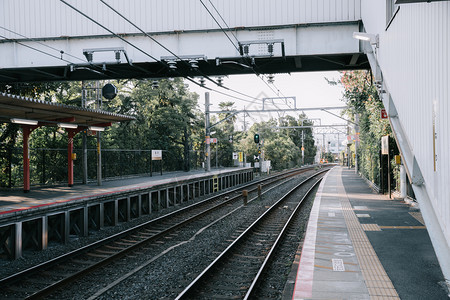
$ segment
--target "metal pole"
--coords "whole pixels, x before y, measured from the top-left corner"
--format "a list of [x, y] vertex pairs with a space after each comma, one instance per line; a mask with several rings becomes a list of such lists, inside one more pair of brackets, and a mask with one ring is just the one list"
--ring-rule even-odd
[[[82, 163], [83, 167], [83, 174], [82, 183], [87, 185], [88, 181], [88, 170], [87, 149], [87, 130], [84, 130], [82, 136], [82, 141], [83, 161]], [[86, 82], [82, 81], [82, 100], [81, 98], [82, 103], [81, 103], [83, 108], [86, 108], [86, 94], [85, 83]]]
[[210, 118], [209, 107], [210, 105], [209, 92], [205, 92], [205, 134], [206, 154], [206, 163], [205, 170], [209, 173], [211, 169], [210, 154], [211, 151], [210, 146]]
[[358, 173], [358, 156], [357, 152], [359, 144], [359, 115], [357, 112], [355, 115], [355, 173]]
[[[102, 171], [101, 152], [101, 132], [97, 132], [97, 183], [99, 186], [102, 185]], [[97, 100], [97, 109], [100, 109], [100, 101], [99, 96], [101, 97], [100, 93], [99, 92], [99, 81], [96, 82]]]
[[215, 159], [216, 163], [216, 170], [218, 167], [218, 141], [215, 145], [216, 155], [216, 161]]
[[[302, 129], [302, 138], [301, 136], [302, 146], [301, 150], [302, 156], [302, 165], [304, 165], [304, 132]], [[303, 119], [302, 122], [303, 124]]]

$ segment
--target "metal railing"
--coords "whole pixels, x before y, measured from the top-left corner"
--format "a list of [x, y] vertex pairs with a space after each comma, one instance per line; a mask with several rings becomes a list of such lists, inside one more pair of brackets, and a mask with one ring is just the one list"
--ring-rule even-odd
[[[66, 148], [29, 148], [30, 162], [30, 184], [36, 186], [55, 185], [67, 183], [68, 173], [67, 169], [68, 161]], [[101, 149], [102, 163], [102, 179], [106, 180], [134, 176], [149, 176], [151, 169], [151, 150], [127, 149]], [[23, 155], [22, 148], [0, 148], [0, 188], [19, 188], [23, 186]], [[176, 171], [180, 171], [186, 168], [182, 155], [169, 151], [163, 150], [163, 160], [162, 164], [163, 172]], [[96, 149], [88, 149], [87, 154], [88, 168], [88, 182], [97, 181], [97, 156]], [[74, 162], [74, 178], [75, 183], [81, 183], [83, 176], [83, 151], [80, 149], [74, 149], [77, 158]], [[190, 151], [189, 160], [189, 169], [196, 169], [201, 168], [202, 157], [202, 153], [198, 151]], [[153, 163], [153, 173], [160, 172], [160, 162]]]

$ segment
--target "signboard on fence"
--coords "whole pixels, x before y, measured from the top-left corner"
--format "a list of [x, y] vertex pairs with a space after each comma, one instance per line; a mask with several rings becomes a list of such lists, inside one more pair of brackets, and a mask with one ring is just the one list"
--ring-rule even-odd
[[152, 150], [152, 160], [162, 160], [162, 150]]
[[239, 162], [243, 162], [244, 161], [243, 156], [243, 152], [238, 152], [239, 158]]

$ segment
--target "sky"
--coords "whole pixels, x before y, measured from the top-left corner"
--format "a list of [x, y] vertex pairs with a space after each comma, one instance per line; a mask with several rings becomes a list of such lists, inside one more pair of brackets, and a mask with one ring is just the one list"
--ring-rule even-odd
[[[296, 97], [296, 108], [310, 108], [332, 106], [346, 106], [342, 99], [343, 87], [339, 85], [335, 86], [330, 85], [325, 79], [336, 80], [340, 78], [340, 74], [335, 71], [331, 72], [308, 72], [285, 74], [276, 74], [274, 78], [274, 89], [276, 92], [275, 86], [281, 93], [277, 95], [259, 78], [255, 75], [234, 75], [224, 78], [223, 83], [226, 87], [236, 90], [249, 96], [261, 99], [267, 97]], [[236, 102], [234, 106], [237, 110], [247, 109], [262, 109], [262, 100], [249, 98], [218, 87], [213, 83], [206, 81], [206, 86], [240, 98], [245, 100], [236, 99], [222, 95], [213, 91], [209, 91], [210, 95], [211, 111], [220, 111], [219, 102], [230, 101]], [[328, 113], [321, 111], [304, 111], [308, 117], [313, 119], [320, 118], [320, 121], [315, 120], [316, 124], [343, 124], [347, 122]], [[288, 113], [282, 113], [273, 112], [269, 113], [253, 113], [249, 116], [246, 116], [246, 121], [250, 125], [255, 122], [266, 121], [271, 117], [277, 118]], [[204, 111], [205, 94], [208, 90], [200, 87], [186, 80], [190, 90], [200, 94], [199, 104], [202, 111]], [[243, 113], [239, 113], [237, 120], [237, 129], [242, 130], [244, 120]], [[284, 101], [279, 100], [274, 104], [279, 108], [289, 108]], [[266, 102], [265, 107], [275, 108], [270, 102]], [[294, 113], [289, 111], [289, 115], [297, 117], [300, 112]], [[331, 110], [332, 113], [340, 115], [340, 110]], [[290, 107], [294, 107], [294, 103], [291, 99]]]

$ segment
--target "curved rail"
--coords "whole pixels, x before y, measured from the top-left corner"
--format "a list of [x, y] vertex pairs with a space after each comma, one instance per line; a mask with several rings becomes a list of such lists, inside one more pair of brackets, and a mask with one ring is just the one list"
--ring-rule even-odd
[[[237, 248], [241, 248], [239, 252], [245, 252], [245, 247], [244, 243], [250, 239], [255, 233], [259, 234], [257, 227], [264, 225], [270, 219], [268, 229], [263, 232], [270, 230], [270, 226], [274, 226], [278, 222], [280, 218], [277, 210], [295, 191], [313, 178], [317, 176], [317, 174], [303, 181], [287, 193], [275, 203], [256, 220], [229, 245], [223, 252], [218, 255], [214, 261], [210, 264], [175, 298], [178, 299], [189, 299], [195, 296], [199, 296], [198, 290], [202, 290], [217, 271], [226, 269], [226, 264], [234, 251], [238, 252]], [[304, 199], [308, 196], [321, 179], [319, 179], [314, 184], [306, 193], [298, 203], [293, 211], [285, 222], [281, 229], [277, 234], [276, 240], [272, 244], [269, 251], [267, 252], [250, 285], [245, 294], [245, 299], [251, 296], [273, 254], [274, 250], [278, 246], [291, 222], [299, 211]], [[207, 294], [205, 295], [201, 295], [210, 298], [207, 296], [217, 296], [216, 294], [212, 295]], [[233, 270], [227, 270], [229, 273], [233, 273]], [[239, 285], [245, 286], [244, 282]], [[266, 244], [263, 248], [267, 248]]]
[[[22, 282], [26, 282], [36, 274], [42, 273], [43, 271], [62, 264], [73, 266], [70, 274], [52, 281], [46, 284], [40, 279], [41, 283], [44, 287], [38, 287], [38, 291], [32, 291], [28, 293], [27, 299], [39, 298], [49, 294], [64, 285], [75, 280], [80, 277], [124, 256], [128, 253], [170, 232], [228, 204], [232, 203], [240, 199], [241, 195], [229, 196], [236, 193], [236, 191], [251, 187], [265, 182], [265, 185], [296, 175], [309, 169], [298, 169], [287, 173], [278, 174], [265, 179], [247, 184], [204, 200], [124, 231], [107, 238], [68, 253], [56, 258], [0, 280], [0, 286], [4, 286]], [[256, 191], [258, 187], [254, 187], [249, 191]], [[60, 274], [51, 274], [55, 277]], [[155, 230], [158, 226], [163, 228]]]

